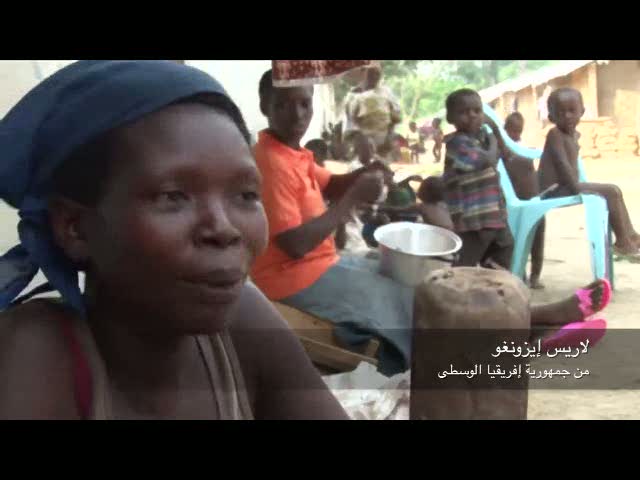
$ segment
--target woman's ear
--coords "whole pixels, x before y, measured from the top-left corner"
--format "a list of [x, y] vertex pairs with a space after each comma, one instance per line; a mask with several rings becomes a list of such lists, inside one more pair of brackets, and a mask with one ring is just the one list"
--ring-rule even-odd
[[60, 197], [54, 197], [49, 203], [49, 219], [53, 233], [54, 239], [56, 243], [74, 263], [82, 264], [86, 262], [88, 258], [88, 246], [84, 226], [88, 208], [74, 201]]

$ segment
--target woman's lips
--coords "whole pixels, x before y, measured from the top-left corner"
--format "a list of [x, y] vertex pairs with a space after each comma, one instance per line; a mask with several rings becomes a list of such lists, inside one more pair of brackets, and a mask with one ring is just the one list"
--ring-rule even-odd
[[216, 271], [208, 273], [204, 275], [194, 276], [184, 279], [185, 283], [194, 288], [202, 298], [213, 303], [229, 303], [233, 301], [238, 297], [245, 282], [246, 274], [239, 270], [234, 270], [230, 271]]

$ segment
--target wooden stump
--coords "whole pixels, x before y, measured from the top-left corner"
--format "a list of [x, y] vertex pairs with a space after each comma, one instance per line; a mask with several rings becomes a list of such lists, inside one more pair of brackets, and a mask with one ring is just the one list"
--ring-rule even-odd
[[[411, 392], [411, 419], [526, 419], [528, 392], [526, 379], [519, 380], [521, 388], [496, 388], [494, 384], [482, 388], [466, 383], [467, 387], [457, 388], [434, 388], [434, 365], [464, 360], [460, 355], [460, 338], [480, 338], [479, 343], [467, 344], [471, 349], [470, 355], [491, 346], [486, 342], [515, 341], [516, 345], [528, 341], [530, 324], [530, 293], [522, 281], [508, 272], [471, 267], [458, 267], [439, 270], [429, 275], [421, 285], [416, 288], [414, 312], [414, 329], [412, 353]], [[493, 332], [501, 338], [492, 338]]]

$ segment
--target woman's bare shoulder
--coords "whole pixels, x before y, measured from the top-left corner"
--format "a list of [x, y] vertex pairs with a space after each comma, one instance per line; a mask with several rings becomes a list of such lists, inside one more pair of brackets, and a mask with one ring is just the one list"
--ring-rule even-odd
[[49, 300], [40, 299], [28, 302], [0, 313], [0, 381], [5, 387], [0, 394], [0, 418], [77, 418], [73, 391], [72, 360], [60, 325], [63, 317], [71, 315], [66, 309]]
[[265, 356], [269, 356], [269, 351], [277, 344], [283, 343], [290, 344], [298, 341], [292, 331], [268, 298], [251, 282], [247, 282], [235, 309], [228, 323], [230, 334], [246, 373], [252, 372], [261, 367]]
[[248, 282], [242, 295], [239, 306], [229, 324], [229, 329], [243, 372], [256, 418], [277, 419], [292, 418], [328, 418], [335, 419], [346, 418], [346, 415], [321, 378], [295, 334], [272, 304], [257, 287]]
[[238, 302], [238, 308], [235, 309], [230, 320], [229, 325], [230, 331], [248, 330], [259, 331], [266, 328], [277, 329], [288, 329], [287, 325], [269, 299], [259, 290], [257, 286], [249, 280], [245, 285]]
[[0, 342], [7, 343], [13, 343], [13, 340], [22, 340], [26, 338], [37, 340], [47, 339], [49, 345], [56, 337], [60, 337], [60, 322], [64, 315], [70, 315], [65, 309], [54, 301], [43, 299], [36, 299], [11, 308], [0, 313]]

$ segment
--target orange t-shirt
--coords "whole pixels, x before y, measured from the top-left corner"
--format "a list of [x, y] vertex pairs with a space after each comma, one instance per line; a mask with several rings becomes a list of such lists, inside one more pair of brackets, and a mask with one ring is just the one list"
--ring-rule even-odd
[[310, 286], [333, 265], [339, 261], [333, 237], [329, 236], [301, 259], [293, 259], [276, 245], [275, 237], [283, 232], [299, 226], [325, 213], [326, 207], [321, 192], [329, 182], [332, 173], [314, 163], [313, 153], [307, 149], [295, 150], [282, 143], [265, 131], [261, 131], [255, 149], [256, 162], [263, 178], [262, 199], [269, 225], [269, 241], [267, 249], [255, 262], [251, 272], [251, 278], [270, 300], [278, 300], [294, 294]]

